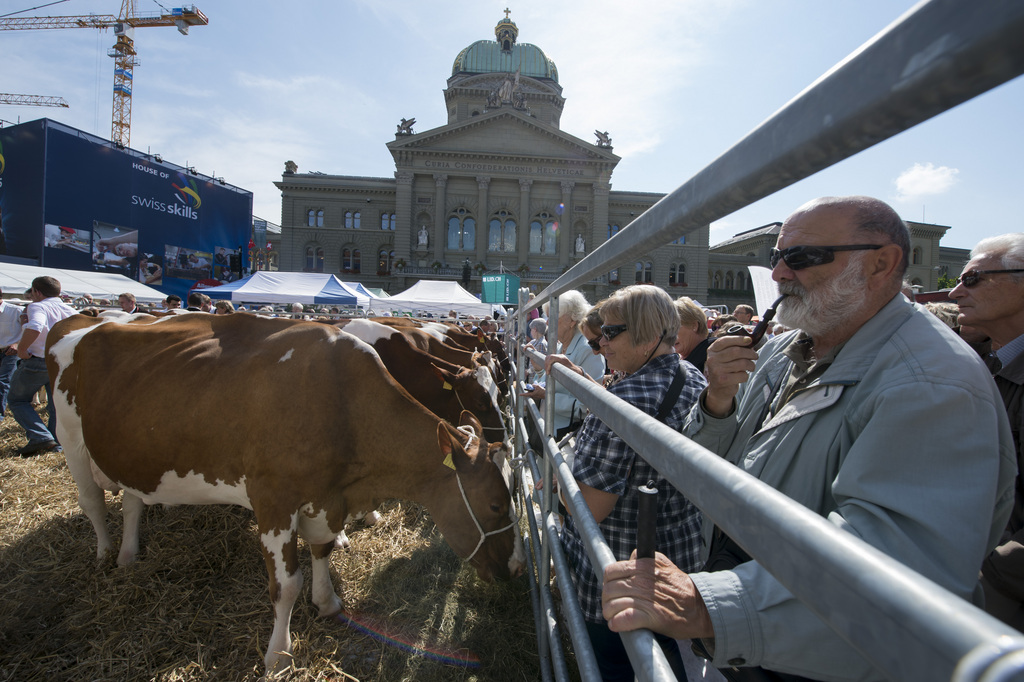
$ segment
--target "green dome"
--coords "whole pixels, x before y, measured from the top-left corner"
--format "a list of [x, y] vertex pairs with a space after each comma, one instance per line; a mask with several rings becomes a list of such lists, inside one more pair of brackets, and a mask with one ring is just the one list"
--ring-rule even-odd
[[452, 76], [461, 74], [502, 73], [514, 73], [518, 70], [524, 76], [549, 79], [558, 82], [557, 68], [541, 49], [534, 45], [526, 43], [517, 43], [518, 30], [514, 23], [506, 18], [499, 22], [495, 30], [497, 40], [481, 40], [475, 42], [461, 51], [455, 59], [452, 70]]

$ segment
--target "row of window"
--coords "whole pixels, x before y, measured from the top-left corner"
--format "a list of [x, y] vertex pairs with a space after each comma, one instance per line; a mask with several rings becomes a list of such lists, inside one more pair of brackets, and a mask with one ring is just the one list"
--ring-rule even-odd
[[[446, 239], [446, 249], [456, 251], [475, 251], [476, 220], [464, 207], [455, 210], [449, 218]], [[487, 251], [510, 253], [516, 251], [516, 221], [508, 211], [502, 210], [496, 213], [489, 222]], [[543, 211], [530, 223], [529, 250], [531, 254], [555, 254], [557, 245], [558, 219]], [[324, 227], [324, 209], [310, 209], [307, 214], [307, 226], [312, 227]], [[361, 212], [346, 211], [344, 219], [344, 229], [361, 229]], [[396, 230], [396, 213], [381, 213], [380, 220], [380, 230], [392, 231]], [[609, 240], [622, 229], [618, 224], [609, 224], [607, 234]], [[670, 243], [675, 244], [686, 244], [686, 236], [682, 236]], [[915, 263], [919, 256], [915, 249]]]
[[[343, 273], [361, 273], [361, 249], [346, 246], [342, 251], [341, 268]], [[324, 248], [317, 246], [308, 246], [305, 253], [305, 266], [304, 271], [311, 272], [324, 272]], [[378, 250], [377, 274], [390, 274], [395, 258], [395, 252], [389, 247], [385, 247]]]
[[[361, 229], [361, 212], [357, 211], [346, 211], [344, 218], [344, 229]], [[324, 227], [324, 209], [312, 209], [307, 212], [307, 225], [310, 227]], [[380, 217], [380, 230], [394, 231], [396, 226], [396, 215], [393, 213], [382, 213]]]
[[[452, 251], [476, 251], [476, 219], [464, 208], [458, 208], [448, 218], [446, 238], [446, 249]], [[492, 217], [488, 225], [487, 246], [488, 251], [502, 253], [512, 253], [516, 251], [517, 235], [517, 222], [509, 211], [501, 210]], [[557, 250], [557, 237], [559, 226], [557, 219], [543, 211], [530, 223], [529, 234], [529, 253], [534, 254], [555, 254]]]
[[743, 290], [751, 288], [752, 284], [747, 279], [743, 272], [733, 273], [731, 270], [724, 273], [718, 271], [713, 273], [709, 272], [709, 276], [710, 288], [717, 289], [732, 289]]

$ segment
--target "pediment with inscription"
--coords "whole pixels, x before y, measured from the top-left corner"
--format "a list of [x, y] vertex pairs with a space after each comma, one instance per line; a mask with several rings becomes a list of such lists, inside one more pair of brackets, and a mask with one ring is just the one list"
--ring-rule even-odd
[[437, 128], [415, 135], [394, 140], [387, 145], [396, 158], [419, 152], [431, 155], [441, 152], [459, 155], [467, 154], [483, 157], [503, 156], [509, 158], [561, 159], [616, 164], [621, 159], [611, 152], [555, 128], [531, 121], [529, 117], [518, 112], [498, 111], [481, 115], [470, 120]]

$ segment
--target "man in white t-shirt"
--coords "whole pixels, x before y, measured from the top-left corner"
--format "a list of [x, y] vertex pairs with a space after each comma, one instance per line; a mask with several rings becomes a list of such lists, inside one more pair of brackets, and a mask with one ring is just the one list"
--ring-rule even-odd
[[[77, 313], [74, 309], [64, 303], [60, 298], [61, 286], [59, 281], [52, 277], [45, 276], [34, 278], [28, 296], [33, 302], [28, 305], [26, 311], [27, 318], [17, 346], [17, 356], [21, 361], [13, 374], [8, 398], [12, 415], [26, 433], [28, 444], [18, 449], [17, 453], [23, 457], [27, 457], [60, 448], [55, 435], [55, 414], [53, 406], [52, 393], [45, 361], [45, 344], [47, 334], [55, 323]], [[37, 391], [45, 386], [47, 391], [49, 419], [45, 425], [30, 402]]]

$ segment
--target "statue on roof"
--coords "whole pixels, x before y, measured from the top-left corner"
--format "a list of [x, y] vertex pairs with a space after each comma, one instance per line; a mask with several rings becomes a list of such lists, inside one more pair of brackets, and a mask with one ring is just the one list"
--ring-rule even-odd
[[602, 132], [595, 129], [595, 134], [597, 138], [597, 146], [602, 147], [611, 147], [611, 138], [607, 131]]
[[513, 77], [513, 74], [507, 74], [498, 91], [498, 97], [501, 102], [506, 103], [511, 103], [513, 99], [513, 94], [519, 89], [520, 75], [520, 71], [518, 68]]
[[413, 134], [412, 127], [415, 124], [416, 120], [415, 118], [409, 119], [402, 118], [400, 123], [398, 124], [397, 129], [396, 135], [409, 135]]

